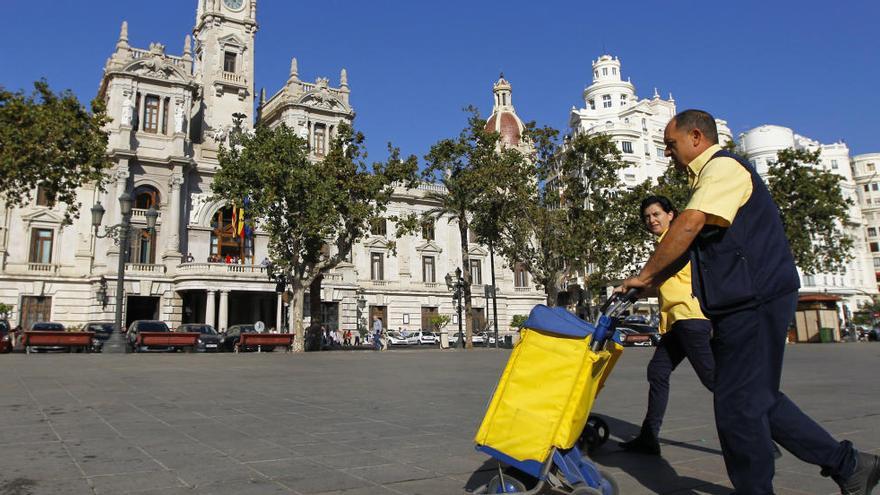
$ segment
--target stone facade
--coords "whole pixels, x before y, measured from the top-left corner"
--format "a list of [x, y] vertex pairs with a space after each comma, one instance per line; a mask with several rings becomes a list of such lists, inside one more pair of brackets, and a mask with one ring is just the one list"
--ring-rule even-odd
[[[281, 327], [284, 303], [261, 262], [267, 255], [267, 237], [259, 231], [243, 238], [233, 234], [231, 207], [211, 199], [211, 181], [218, 166], [217, 151], [239, 117], [248, 128], [257, 119], [274, 126], [284, 122], [308, 140], [313, 158], [321, 159], [340, 123], [351, 123], [354, 117], [347, 72], [342, 68], [337, 88], [325, 77], [309, 83], [300, 79], [297, 60], [293, 58], [288, 83], [268, 100], [261, 94], [255, 109], [254, 42], [258, 28], [256, 0], [199, 0], [193, 34], [185, 37], [182, 56], [169, 55], [162, 44], [153, 43], [145, 50], [128, 45], [128, 25], [124, 22], [114, 51], [106, 63], [98, 95], [106, 101], [110, 117], [108, 154], [113, 162], [106, 193], [86, 186], [77, 193], [85, 213], [70, 226], [62, 227], [59, 207], [44, 206], [38, 198], [27, 208], [0, 210], [0, 301], [13, 306], [12, 324], [51, 320], [74, 326], [92, 320], [113, 321], [119, 249], [112, 239], [94, 237], [87, 209], [100, 202], [105, 208], [104, 225], [119, 224], [122, 218], [117, 198], [125, 191], [134, 196], [133, 237], [125, 275], [125, 320], [158, 318], [169, 323], [207, 322], [221, 329], [234, 324], [264, 321], [267, 327]], [[419, 329], [432, 313], [453, 314], [454, 308], [443, 278], [461, 263], [457, 227], [440, 218], [431, 230], [398, 239], [396, 256], [389, 250], [391, 223], [354, 247], [351, 259], [326, 275], [321, 288], [322, 319], [333, 327], [353, 330], [371, 314], [383, 314], [389, 328]], [[515, 314], [526, 314], [544, 295], [496, 259], [499, 326], [504, 331]], [[487, 249], [471, 243], [472, 270], [479, 271], [478, 286], [472, 289], [479, 326], [487, 325], [491, 307], [482, 285], [491, 284]], [[417, 190], [399, 190], [388, 210], [390, 215], [432, 208], [424, 193], [435, 186], [425, 185]], [[154, 236], [146, 230], [146, 211], [154, 206], [160, 214]], [[225, 263], [226, 257], [241, 259], [238, 263]]]

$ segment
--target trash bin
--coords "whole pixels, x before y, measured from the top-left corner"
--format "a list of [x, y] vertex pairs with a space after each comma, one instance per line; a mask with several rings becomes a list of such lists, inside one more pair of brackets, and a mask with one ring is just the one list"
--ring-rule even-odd
[[821, 327], [819, 331], [820, 337], [820, 343], [829, 343], [833, 342], [833, 328]]
[[513, 336], [511, 335], [505, 335], [503, 341], [503, 346], [506, 348], [512, 348], [513, 346]]
[[440, 348], [443, 349], [448, 349], [449, 347], [449, 338], [448, 333], [445, 329], [440, 332]]

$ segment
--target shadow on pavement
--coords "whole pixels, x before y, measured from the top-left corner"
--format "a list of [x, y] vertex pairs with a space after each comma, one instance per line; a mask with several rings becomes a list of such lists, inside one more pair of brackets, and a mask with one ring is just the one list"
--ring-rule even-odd
[[[701, 494], [726, 495], [732, 493], [730, 488], [695, 478], [679, 475], [670, 463], [661, 456], [655, 456], [625, 452], [617, 446], [617, 439], [630, 439], [639, 433], [640, 426], [614, 418], [602, 416], [609, 426], [612, 437], [594, 453], [593, 458], [602, 466], [620, 469], [647, 489], [656, 493], [671, 493], [682, 494], [695, 493], [694, 489], [699, 489]], [[661, 437], [660, 444], [681, 447], [719, 456], [723, 453], [719, 450], [682, 442], [674, 442], [664, 441]]]

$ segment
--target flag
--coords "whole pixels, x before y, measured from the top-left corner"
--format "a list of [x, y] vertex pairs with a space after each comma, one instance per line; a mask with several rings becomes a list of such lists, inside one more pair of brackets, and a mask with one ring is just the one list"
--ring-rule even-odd
[[233, 205], [232, 208], [232, 222], [231, 224], [233, 228], [233, 232], [237, 232], [237, 223], [238, 225], [237, 216], [237, 209], [235, 205]]
[[[244, 239], [245, 235], [245, 208], [243, 207], [238, 209], [238, 224], [236, 225], [236, 229], [237, 235]], [[247, 204], [247, 201], [244, 202]]]

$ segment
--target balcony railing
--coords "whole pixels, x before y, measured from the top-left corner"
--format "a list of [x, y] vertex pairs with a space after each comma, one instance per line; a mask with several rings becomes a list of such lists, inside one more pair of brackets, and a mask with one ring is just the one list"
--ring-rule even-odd
[[223, 80], [234, 84], [243, 85], [245, 84], [245, 76], [238, 74], [224, 71], [222, 74], [222, 78]]
[[424, 282], [424, 286], [427, 288], [431, 289], [435, 289], [439, 287], [440, 285], [439, 283], [435, 282]]
[[132, 273], [165, 274], [165, 266], [157, 264], [131, 263], [126, 263], [126, 271]]
[[532, 288], [530, 287], [515, 287], [515, 293], [530, 293], [532, 292]]
[[186, 263], [180, 264], [177, 268], [177, 274], [253, 274], [262, 277], [266, 277], [266, 267], [259, 265], [251, 265], [219, 263], [206, 263]]
[[56, 265], [49, 263], [28, 263], [28, 271], [48, 273], [54, 273], [58, 267]]
[[[136, 221], [146, 222], [146, 213], [150, 210], [144, 209], [132, 208], [132, 214], [131, 219], [133, 222]], [[161, 222], [162, 216], [162, 212], [158, 211], [159, 215], [157, 218], [157, 224]]]
[[388, 281], [386, 280], [371, 280], [372, 286], [377, 287], [384, 287], [388, 285]]

